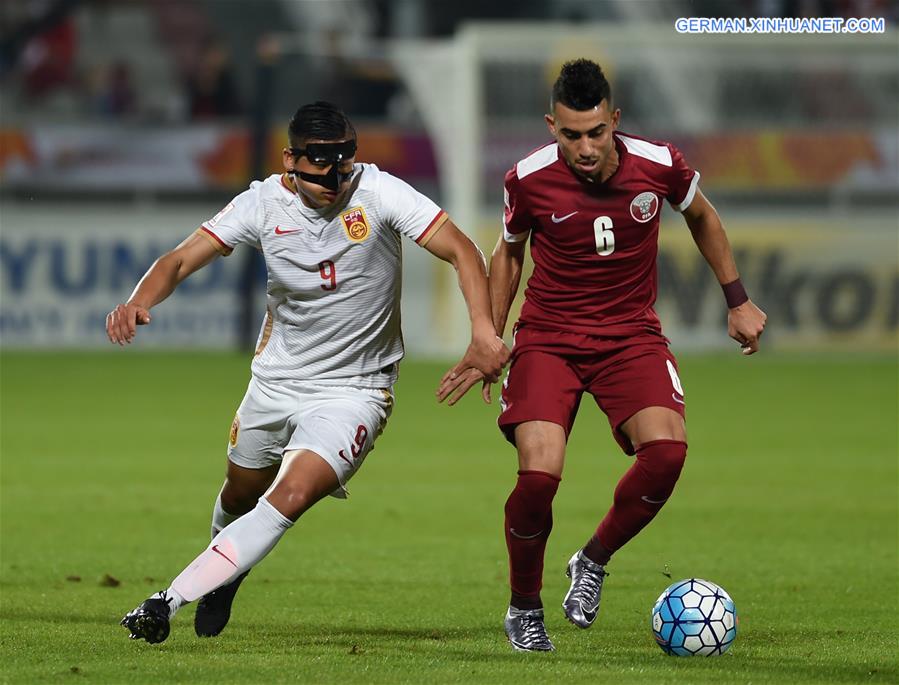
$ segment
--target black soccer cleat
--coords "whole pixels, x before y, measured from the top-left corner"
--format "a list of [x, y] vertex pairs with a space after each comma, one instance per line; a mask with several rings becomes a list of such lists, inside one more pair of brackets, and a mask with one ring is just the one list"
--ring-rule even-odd
[[136, 608], [125, 615], [120, 623], [130, 631], [130, 639], [143, 639], [152, 644], [162, 642], [168, 637], [170, 630], [169, 606], [166, 600], [161, 598], [151, 598], [146, 600]]
[[229, 622], [233, 600], [240, 585], [250, 571], [248, 570], [236, 578], [230, 583], [222, 586], [202, 597], [198, 603], [195, 614], [194, 625], [196, 635], [200, 637], [213, 637], [219, 635]]

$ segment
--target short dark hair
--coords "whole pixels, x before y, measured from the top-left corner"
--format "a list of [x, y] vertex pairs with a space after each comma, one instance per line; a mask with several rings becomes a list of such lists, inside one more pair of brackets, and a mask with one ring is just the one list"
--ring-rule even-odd
[[604, 98], [611, 108], [611, 88], [600, 66], [591, 60], [583, 58], [566, 62], [562, 67], [560, 74], [553, 86], [550, 104], [551, 110], [556, 103], [561, 103], [567, 107], [579, 111], [585, 111], [598, 106]]
[[329, 102], [317, 101], [299, 108], [290, 120], [288, 127], [288, 138], [290, 146], [296, 148], [302, 147], [303, 142], [309, 140], [328, 140], [356, 139], [356, 131], [346, 114], [339, 107]]

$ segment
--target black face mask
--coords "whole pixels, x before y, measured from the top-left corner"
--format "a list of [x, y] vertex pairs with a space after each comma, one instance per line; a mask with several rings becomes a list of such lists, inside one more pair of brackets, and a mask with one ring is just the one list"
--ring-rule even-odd
[[330, 164], [325, 174], [314, 174], [296, 171], [292, 172], [304, 180], [324, 187], [335, 192], [339, 190], [340, 185], [351, 177], [354, 172], [343, 173], [338, 170], [339, 165], [342, 161], [355, 157], [357, 147], [355, 139], [338, 143], [308, 143], [305, 148], [290, 148], [291, 153], [297, 158], [304, 156], [311, 162], [318, 165]]

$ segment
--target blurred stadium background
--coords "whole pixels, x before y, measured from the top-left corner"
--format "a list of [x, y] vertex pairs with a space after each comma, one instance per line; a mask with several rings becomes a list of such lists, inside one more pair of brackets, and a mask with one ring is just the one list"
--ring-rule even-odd
[[[3, 5], [0, 57], [0, 222], [0, 338], [5, 348], [84, 348], [104, 345], [102, 320], [157, 255], [179, 241], [254, 179], [279, 169], [286, 122], [297, 105], [320, 98], [339, 102], [359, 125], [360, 157], [397, 174], [442, 204], [488, 255], [500, 230], [502, 173], [548, 137], [542, 120], [551, 84], [563, 60], [586, 54], [600, 62], [610, 75], [624, 131], [675, 142], [703, 175], [702, 186], [724, 217], [749, 291], [770, 316], [766, 343], [773, 349], [895, 350], [899, 317], [896, 226], [899, 221], [899, 85], [895, 3], [838, 1], [648, 2], [565, 0], [489, 4], [472, 0], [431, 3], [415, 0], [254, 0], [253, 4], [213, 0], [21, 0]], [[138, 346], [235, 348], [255, 338], [263, 275], [251, 254], [239, 254], [200, 273], [158, 311]], [[680, 221], [669, 208], [663, 220], [659, 310], [669, 336], [680, 351], [726, 347], [719, 290]], [[448, 269], [417, 250], [407, 249], [404, 322], [410, 356], [446, 357], [458, 352], [466, 334], [465, 313]], [[885, 16], [887, 33], [850, 35], [688, 36], [673, 31], [679, 16]]]

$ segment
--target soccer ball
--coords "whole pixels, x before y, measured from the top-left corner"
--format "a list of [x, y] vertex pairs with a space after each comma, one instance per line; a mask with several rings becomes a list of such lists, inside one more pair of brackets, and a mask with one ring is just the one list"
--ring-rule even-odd
[[666, 654], [681, 656], [711, 656], [723, 654], [731, 645], [736, 637], [738, 618], [733, 600], [721, 587], [709, 581], [693, 578], [679, 581], [669, 586], [657, 600], [652, 610], [652, 627], [655, 639]]

